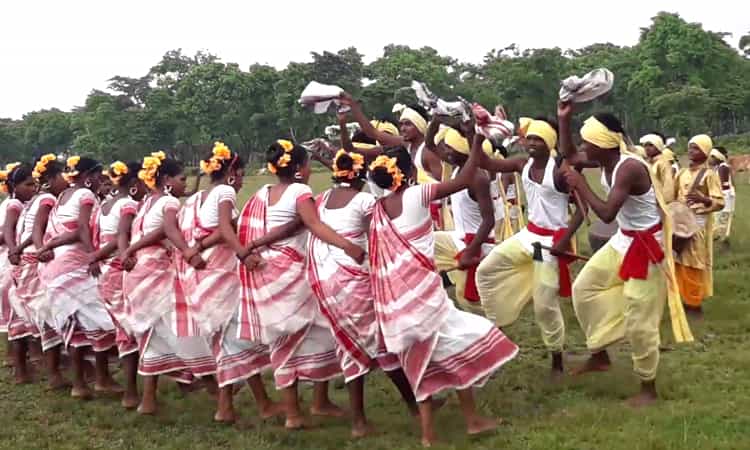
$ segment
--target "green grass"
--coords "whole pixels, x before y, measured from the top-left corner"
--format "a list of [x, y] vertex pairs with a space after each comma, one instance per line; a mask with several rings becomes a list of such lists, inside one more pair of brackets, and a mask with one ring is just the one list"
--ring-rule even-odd
[[[705, 304], [705, 320], [693, 327], [697, 342], [663, 353], [657, 385], [663, 401], [651, 409], [636, 412], [624, 405], [624, 399], [638, 390], [626, 344], [613, 349], [614, 368], [610, 373], [569, 379], [556, 386], [545, 381], [549, 363], [529, 306], [518, 322], [505, 331], [521, 346], [521, 352], [477, 396], [482, 412], [503, 417], [507, 423], [496, 434], [467, 439], [455, 398], [451, 393], [449, 403], [437, 415], [437, 430], [444, 449], [594, 449], [631, 450], [654, 449], [750, 449], [750, 435], [750, 281], [745, 279], [750, 258], [750, 244], [740, 238], [750, 231], [750, 213], [743, 206], [750, 193], [746, 178], [739, 187], [739, 201], [731, 253], [718, 250], [715, 271], [717, 295]], [[350, 441], [348, 420], [318, 420], [316, 429], [288, 434], [277, 422], [260, 423], [248, 390], [241, 391], [236, 402], [242, 420], [233, 428], [213, 424], [214, 403], [204, 391], [183, 398], [172, 383], [164, 382], [161, 387], [160, 415], [149, 419], [121, 409], [117, 400], [102, 398], [86, 403], [76, 402], [63, 393], [46, 392], [42, 383], [19, 387], [12, 385], [10, 372], [0, 372], [0, 449], [97, 449], [207, 449], [211, 448], [276, 449], [387, 449], [418, 448], [419, 434], [416, 422], [407, 416], [396, 393], [382, 373], [368, 377], [366, 389], [368, 414], [381, 434], [361, 441]], [[568, 367], [573, 366], [585, 357], [584, 339], [568, 300], [562, 301], [568, 325]], [[242, 200], [271, 178], [258, 177], [247, 180]], [[326, 174], [316, 174], [312, 182], [316, 191], [328, 185]], [[333, 391], [334, 400], [343, 405], [348, 401], [344, 390]], [[663, 342], [671, 343], [671, 334], [667, 321], [662, 328]], [[311, 389], [300, 389], [306, 405], [310, 403]]]

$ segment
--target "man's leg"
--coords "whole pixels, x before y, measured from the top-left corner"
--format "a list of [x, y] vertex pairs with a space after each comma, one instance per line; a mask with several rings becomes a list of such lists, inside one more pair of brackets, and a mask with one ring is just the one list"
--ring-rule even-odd
[[518, 318], [523, 308], [531, 299], [533, 278], [533, 262], [532, 257], [517, 239], [510, 238], [497, 246], [484, 258], [477, 268], [476, 281], [478, 290], [486, 317], [500, 327], [510, 325]]

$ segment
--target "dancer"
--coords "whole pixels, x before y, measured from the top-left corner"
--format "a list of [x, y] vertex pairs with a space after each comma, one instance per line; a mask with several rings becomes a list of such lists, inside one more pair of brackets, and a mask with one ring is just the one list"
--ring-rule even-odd
[[137, 385], [138, 345], [128, 320], [123, 295], [123, 275], [122, 261], [117, 255], [129, 247], [133, 220], [137, 213], [140, 202], [147, 192], [146, 185], [137, 177], [142, 164], [138, 162], [130, 162], [126, 164], [119, 161], [111, 165], [108, 172], [112, 187], [111, 195], [104, 201], [98, 211], [94, 228], [97, 251], [90, 256], [91, 263], [99, 263], [101, 274], [98, 278], [98, 292], [111, 316], [116, 329], [116, 343], [119, 357], [122, 361], [126, 385], [121, 403], [125, 409], [135, 409], [139, 403]]
[[335, 352], [335, 342], [328, 323], [319, 310], [316, 299], [305, 276], [305, 259], [308, 235], [307, 230], [301, 230], [290, 237], [259, 248], [257, 240], [277, 227], [300, 219], [315, 236], [341, 249], [355, 260], [361, 262], [365, 255], [361, 247], [338, 235], [318, 218], [310, 189], [306, 184], [310, 173], [308, 154], [304, 148], [284, 139], [273, 143], [267, 152], [268, 170], [277, 176], [279, 183], [262, 187], [241, 211], [239, 222], [239, 235], [241, 244], [260, 254], [265, 264], [252, 270], [241, 267], [242, 292], [239, 329], [240, 338], [269, 345], [276, 387], [283, 392], [287, 428], [296, 429], [304, 426], [305, 422], [300, 409], [297, 391], [298, 381], [314, 381], [314, 397], [310, 412], [314, 415], [342, 416], [342, 411], [328, 399], [328, 381], [340, 375], [341, 368]]
[[35, 194], [36, 184], [32, 175], [32, 167], [27, 164], [8, 164], [5, 171], [0, 172], [0, 189], [9, 195], [0, 207], [0, 220], [4, 244], [0, 254], [0, 276], [2, 293], [4, 305], [3, 311], [7, 311], [7, 327], [9, 350], [13, 357], [14, 379], [16, 384], [23, 384], [31, 382], [31, 377], [27, 367], [27, 356], [32, 338], [38, 337], [38, 330], [33, 324], [33, 314], [15, 294], [15, 287], [11, 267], [16, 266], [20, 263], [21, 253], [24, 247], [17, 240], [16, 231], [24, 206]]
[[665, 147], [663, 135], [657, 132], [652, 132], [640, 138], [640, 143], [644, 146], [653, 176], [652, 178], [656, 183], [658, 188], [661, 192], [663, 200], [668, 204], [674, 200], [674, 175], [672, 166], [673, 160], [673, 153]]
[[44, 245], [38, 249], [39, 261], [45, 263], [40, 269], [40, 279], [46, 288], [55, 328], [62, 336], [71, 355], [74, 376], [71, 397], [88, 400], [92, 395], [86, 380], [84, 368], [84, 355], [92, 349], [95, 356], [96, 376], [94, 390], [99, 393], [121, 393], [122, 389], [111, 377], [108, 366], [108, 350], [115, 345], [115, 328], [110, 316], [99, 297], [97, 283], [95, 277], [101, 274], [97, 263], [91, 263], [88, 254], [93, 252], [91, 224], [92, 212], [99, 206], [96, 194], [101, 173], [101, 164], [90, 158], [74, 156], [68, 159], [65, 177], [71, 186], [58, 196], [58, 201], [50, 213]]
[[[524, 141], [529, 153], [529, 159], [494, 160], [481, 155], [480, 166], [485, 169], [505, 173], [520, 172], [528, 206], [528, 223], [526, 227], [496, 247], [482, 261], [477, 269], [476, 282], [485, 314], [500, 327], [508, 326], [517, 320], [523, 308], [533, 298], [534, 312], [544, 343], [551, 355], [552, 364], [551, 375], [558, 378], [564, 372], [562, 355], [565, 338], [565, 325], [559, 302], [561, 297], [569, 297], [571, 284], [568, 266], [570, 259], [559, 254], [571, 249], [571, 239], [582, 222], [583, 214], [578, 207], [568, 223], [569, 189], [555, 158], [551, 154], [557, 143], [556, 124], [546, 119], [536, 119], [525, 125]], [[533, 244], [538, 242], [547, 247], [552, 247], [553, 251], [542, 250], [542, 261], [533, 261]]]
[[370, 166], [371, 177], [378, 185], [392, 193], [376, 203], [371, 224], [369, 253], [376, 312], [387, 350], [397, 355], [419, 403], [423, 446], [431, 446], [435, 441], [433, 418], [432, 397], [443, 390], [456, 388], [469, 435], [496, 428], [498, 421], [480, 416], [476, 410], [472, 389], [483, 385], [492, 373], [516, 355], [518, 348], [485, 318], [456, 309], [441, 286], [442, 281], [436, 270], [434, 259], [434, 235], [429, 213], [430, 201], [446, 197], [466, 188], [476, 173], [478, 155], [482, 153], [483, 137], [474, 138], [473, 125], [465, 127], [464, 133], [473, 144], [470, 157], [457, 177], [447, 182], [409, 187], [414, 167], [408, 154], [404, 150], [395, 157], [381, 156]]
[[720, 240], [721, 242], [728, 243], [731, 232], [731, 228], [735, 207], [735, 199], [736, 197], [731, 168], [727, 162], [727, 152], [725, 147], [717, 147], [711, 150], [710, 155], [709, 162], [713, 169], [718, 175], [720, 179], [722, 193], [724, 197], [724, 208], [720, 211], [714, 213], [714, 220], [715, 224], [714, 233], [714, 238]]
[[178, 337], [193, 326], [182, 287], [177, 278], [176, 263], [172, 253], [179, 252], [193, 267], [203, 267], [205, 263], [200, 256], [199, 249], [188, 247], [177, 225], [177, 213], [180, 208], [179, 198], [185, 193], [186, 179], [182, 166], [178, 161], [166, 158], [162, 151], [145, 158], [138, 176], [151, 191], [134, 220], [132, 244], [119, 256], [126, 272], [123, 282], [123, 290], [128, 321], [139, 344], [140, 354], [138, 372], [143, 378], [143, 392], [138, 410], [140, 414], [154, 414], [157, 409], [157, 387], [159, 375], [168, 375], [182, 385], [195, 382], [197, 378], [212, 376], [215, 372], [215, 363], [206, 339], [200, 336]]
[[[329, 322], [337, 345], [337, 350], [349, 392], [353, 423], [351, 433], [354, 438], [362, 437], [370, 432], [364, 409], [364, 376], [376, 367], [383, 369], [399, 390], [414, 415], [418, 414], [412, 391], [395, 355], [387, 354], [380, 336], [380, 331], [376, 320], [370, 278], [369, 263], [359, 264], [339, 249], [313, 236], [309, 246], [309, 259], [308, 276], [313, 290], [318, 298], [321, 311]], [[333, 161], [333, 173], [334, 187], [317, 196], [316, 203], [320, 220], [338, 233], [360, 246], [364, 250], [367, 246], [367, 235], [375, 199], [371, 194], [360, 192], [365, 185], [366, 169], [363, 155], [339, 150]]]
[[676, 295], [671, 250], [671, 228], [657, 184], [652, 182], [648, 165], [640, 158], [628, 154], [622, 125], [612, 114], [598, 114], [586, 120], [580, 132], [583, 141], [580, 152], [574, 147], [570, 130], [572, 104], [561, 103], [558, 109], [560, 125], [560, 150], [572, 162], [580, 158], [599, 162], [603, 170], [602, 183], [608, 196], [603, 200], [593, 193], [583, 176], [574, 170], [567, 170], [564, 175], [569, 184], [605, 223], [617, 219], [618, 231], [586, 264], [573, 285], [573, 303], [577, 317], [586, 335], [587, 345], [593, 355], [577, 373], [608, 370], [610, 363], [606, 347], [625, 338], [630, 342], [634, 371], [641, 381], [641, 391], [629, 400], [630, 405], [637, 407], [653, 403], [658, 398], [655, 382], [659, 360], [659, 328], [665, 303], [668, 298], [668, 284], [673, 286], [669, 304], [675, 337], [678, 342], [693, 340], [683, 310]]

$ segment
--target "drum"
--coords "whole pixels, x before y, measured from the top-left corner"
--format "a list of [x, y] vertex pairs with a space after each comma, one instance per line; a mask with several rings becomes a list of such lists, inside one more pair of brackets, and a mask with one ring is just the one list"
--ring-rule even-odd
[[617, 231], [618, 227], [617, 222], [613, 220], [611, 223], [605, 223], [598, 219], [591, 224], [588, 233], [589, 243], [593, 252], [595, 252], [605, 245], [608, 241]]

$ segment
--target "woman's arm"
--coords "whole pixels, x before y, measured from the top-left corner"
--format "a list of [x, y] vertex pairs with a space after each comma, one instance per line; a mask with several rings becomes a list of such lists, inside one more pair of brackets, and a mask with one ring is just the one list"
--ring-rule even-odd
[[456, 177], [451, 180], [435, 184], [435, 198], [442, 198], [447, 197], [454, 193], [467, 188], [474, 178], [478, 167], [479, 157], [484, 154], [482, 147], [485, 138], [483, 136], [474, 134], [473, 123], [470, 128], [466, 129], [464, 134], [469, 142], [472, 142], [472, 147], [468, 159]]
[[135, 216], [132, 214], [126, 214], [121, 216], [121, 218], [118, 224], [117, 243], [118, 250], [120, 254], [124, 254], [127, 251], [130, 244], [132, 229], [132, 224]]
[[273, 244], [274, 243], [292, 236], [298, 232], [304, 225], [301, 217], [299, 217], [283, 225], [276, 227], [262, 236], [262, 237], [253, 241], [248, 245], [248, 249], [252, 250]]
[[84, 248], [84, 251], [91, 253], [95, 250], [92, 241], [92, 235], [90, 223], [91, 223], [91, 215], [94, 204], [92, 203], [86, 203], [81, 205], [79, 212], [78, 223], [78, 236], [77, 241], [81, 242]]
[[298, 201], [297, 206], [298, 213], [306, 227], [317, 237], [326, 243], [342, 249], [349, 256], [361, 264], [364, 260], [365, 251], [358, 246], [346, 239], [342, 237], [331, 228], [320, 220], [312, 198], [309, 198], [304, 200]]
[[359, 124], [362, 131], [369, 137], [375, 140], [384, 146], [389, 147], [404, 145], [403, 137], [395, 136], [381, 131], [377, 129], [372, 125], [363, 112], [358, 102], [351, 97], [348, 93], [344, 93], [341, 97], [340, 100], [342, 104], [350, 106], [352, 116]]

